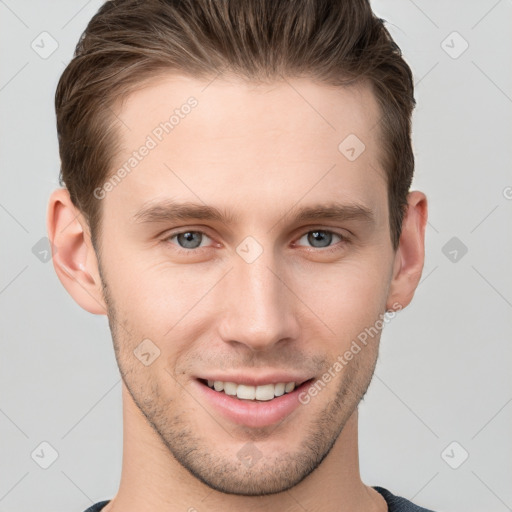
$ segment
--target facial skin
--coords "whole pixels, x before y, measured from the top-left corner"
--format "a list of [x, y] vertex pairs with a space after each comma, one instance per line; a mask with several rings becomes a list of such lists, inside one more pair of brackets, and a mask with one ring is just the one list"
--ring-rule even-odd
[[[307, 405], [300, 405], [281, 421], [264, 427], [239, 424], [220, 413], [205, 396], [198, 379], [210, 376], [265, 377], [279, 372], [305, 379], [320, 379], [366, 327], [372, 326], [386, 310], [408, 305], [422, 274], [427, 207], [424, 193], [411, 192], [398, 251], [393, 251], [390, 238], [386, 180], [381, 164], [377, 103], [367, 85], [342, 90], [299, 78], [260, 87], [225, 78], [207, 82], [170, 74], [129, 96], [117, 109], [123, 149], [116, 157], [115, 172], [154, 130], [192, 96], [199, 102], [103, 200], [99, 260], [92, 246], [86, 221], [73, 207], [65, 190], [55, 191], [49, 203], [48, 236], [58, 248], [53, 260], [58, 276], [75, 301], [94, 314], [108, 314], [118, 364], [123, 378], [124, 437], [123, 473], [119, 493], [104, 511], [167, 510], [300, 510], [387, 510], [383, 498], [360, 481], [357, 448], [357, 406], [370, 384], [378, 354], [379, 332]], [[168, 200], [213, 206], [232, 219], [142, 220], [140, 210]], [[370, 216], [292, 220], [299, 208], [336, 204], [368, 209]], [[362, 155], [350, 162], [337, 147], [351, 133], [366, 145]], [[143, 340], [151, 340], [161, 354], [147, 367], [133, 353]], [[245, 261], [239, 248], [263, 252], [253, 261]], [[257, 461], [249, 466], [240, 456], [244, 450], [256, 455]], [[177, 237], [172, 235], [196, 231], [195, 235]]]

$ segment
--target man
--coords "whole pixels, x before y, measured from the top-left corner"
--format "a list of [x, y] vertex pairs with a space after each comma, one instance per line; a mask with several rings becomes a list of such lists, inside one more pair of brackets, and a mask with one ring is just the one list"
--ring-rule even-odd
[[52, 260], [60, 280], [77, 303], [92, 314], [107, 314], [123, 384], [124, 455], [120, 488], [114, 499], [95, 504], [88, 512], [183, 511], [425, 511], [381, 487], [364, 485], [358, 470], [357, 408], [372, 379], [383, 324], [411, 301], [422, 272], [427, 204], [424, 193], [409, 190], [415, 164], [410, 141], [410, 119], [414, 104], [412, 74], [386, 29], [365, 0], [335, 1], [144, 1], [106, 2], [90, 22], [55, 93], [63, 188], [51, 194], [48, 216], [49, 237], [57, 249]]

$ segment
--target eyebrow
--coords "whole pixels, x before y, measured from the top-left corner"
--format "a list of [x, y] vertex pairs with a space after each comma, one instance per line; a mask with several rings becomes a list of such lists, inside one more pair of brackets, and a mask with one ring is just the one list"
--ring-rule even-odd
[[[217, 221], [228, 225], [236, 222], [237, 217], [234, 213], [208, 205], [190, 202], [179, 203], [172, 200], [164, 200], [157, 202], [151, 202], [144, 205], [133, 217], [134, 221], [138, 223], [151, 223], [200, 220]], [[355, 203], [349, 204], [343, 204], [334, 202], [294, 208], [282, 216], [274, 226], [286, 218], [291, 219], [295, 223], [323, 220], [327, 219], [341, 221], [357, 220], [367, 222], [374, 222], [374, 212], [365, 205]]]
[[294, 211], [293, 221], [297, 223], [306, 221], [330, 219], [340, 221], [360, 220], [371, 223], [374, 219], [374, 214], [372, 210], [364, 205], [360, 204], [350, 204], [328, 203], [323, 204], [301, 207], [288, 213], [283, 217], [291, 217]]
[[217, 221], [227, 223], [231, 223], [235, 220], [234, 215], [226, 211], [208, 205], [189, 202], [179, 203], [172, 200], [165, 200], [155, 203], [151, 202], [143, 206], [134, 216], [134, 220], [139, 223], [151, 223], [175, 221], [204, 220]]

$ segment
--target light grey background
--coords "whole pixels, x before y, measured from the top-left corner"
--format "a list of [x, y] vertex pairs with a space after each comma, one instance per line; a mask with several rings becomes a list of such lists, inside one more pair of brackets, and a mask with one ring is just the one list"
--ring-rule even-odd
[[[511, 227], [512, 199], [512, 2], [508, 0], [457, 1], [381, 0], [372, 2], [376, 13], [388, 21], [388, 26], [415, 74], [417, 107], [414, 116], [414, 144], [417, 164], [414, 188], [426, 192], [430, 202], [425, 271], [413, 302], [385, 328], [376, 374], [360, 410], [360, 461], [363, 480], [370, 485], [381, 485], [426, 507], [448, 512], [512, 511], [512, 374], [510, 370], [512, 317]], [[32, 249], [44, 235], [48, 194], [58, 186], [59, 162], [53, 102], [56, 84], [84, 27], [103, 2], [81, 0], [48, 2], [0, 0], [1, 67], [0, 72], [1, 165], [0, 216], [2, 235], [0, 290], [2, 329], [0, 365], [0, 512], [81, 512], [93, 503], [114, 496], [119, 482], [122, 451], [121, 385], [106, 318], [89, 315], [73, 302], [56, 277], [51, 261], [43, 263]], [[41, 52], [51, 50], [51, 39], [39, 35], [46, 30], [58, 42], [58, 49], [44, 59], [30, 46], [34, 40]], [[46, 470], [39, 465], [51, 462], [51, 448], [41, 442], [49, 443], [59, 456]], [[460, 464], [466, 451], [470, 457], [456, 469], [449, 467]], [[466, 40], [470, 47], [459, 56]]]

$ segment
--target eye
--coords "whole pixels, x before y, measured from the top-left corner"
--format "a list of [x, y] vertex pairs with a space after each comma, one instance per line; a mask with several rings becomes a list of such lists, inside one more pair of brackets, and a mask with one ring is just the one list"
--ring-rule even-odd
[[314, 248], [330, 248], [334, 237], [338, 238], [341, 243], [347, 239], [344, 236], [328, 230], [323, 230], [319, 229], [317, 230], [313, 230], [306, 233], [299, 239], [299, 242], [305, 238], [310, 245]]
[[[178, 249], [191, 250], [201, 248], [201, 244], [204, 239], [209, 239], [209, 237], [200, 231], [185, 231], [173, 234], [167, 237], [165, 240], [173, 244], [178, 246]], [[176, 243], [172, 242], [176, 238]]]

